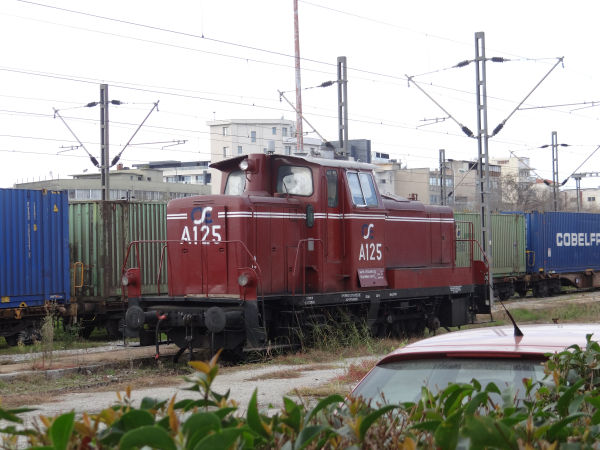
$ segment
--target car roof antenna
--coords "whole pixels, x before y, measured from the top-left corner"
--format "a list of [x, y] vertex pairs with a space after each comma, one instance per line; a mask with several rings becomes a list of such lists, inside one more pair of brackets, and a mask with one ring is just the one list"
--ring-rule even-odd
[[514, 329], [514, 336], [516, 337], [520, 337], [524, 336], [524, 335], [516, 323], [515, 319], [513, 317], [502, 301], [499, 301], [513, 325]]

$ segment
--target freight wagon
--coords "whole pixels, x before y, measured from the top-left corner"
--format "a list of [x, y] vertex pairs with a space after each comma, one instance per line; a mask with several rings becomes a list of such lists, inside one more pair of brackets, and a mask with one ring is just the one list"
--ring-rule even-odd
[[560, 286], [571, 286], [579, 288], [595, 288], [600, 287], [600, 214], [557, 212], [536, 213], [527, 214], [527, 270], [529, 277], [529, 281], [536, 296], [552, 295], [560, 291]]
[[[527, 285], [525, 281], [526, 269], [526, 215], [519, 213], [511, 213], [509, 214], [491, 214], [492, 258], [492, 273], [495, 296], [503, 300], [513, 296], [516, 292], [525, 297], [527, 290]], [[454, 213], [456, 224], [457, 238], [473, 239], [479, 242], [481, 235], [481, 216], [477, 213]], [[462, 262], [468, 259], [467, 247], [459, 245], [457, 255], [457, 260]], [[475, 246], [475, 259], [483, 259], [480, 246]]]
[[[496, 296], [502, 300], [511, 297], [516, 291], [522, 298], [530, 289], [535, 298], [559, 294], [563, 285], [579, 288], [600, 288], [600, 218], [600, 214], [559, 212], [533, 212], [531, 213], [514, 213], [492, 214], [491, 223], [494, 291]], [[455, 213], [457, 235], [480, 240], [481, 226], [480, 215], [476, 213]], [[463, 260], [468, 257], [467, 251], [457, 252], [457, 261]], [[476, 255], [481, 256], [477, 247], [475, 251]]]
[[70, 297], [69, 262], [68, 213], [67, 192], [39, 190], [0, 189], [0, 336], [4, 336], [9, 345], [15, 345], [19, 342], [28, 342], [35, 338], [41, 322], [46, 315], [53, 314], [68, 316], [72, 313], [69, 303]]
[[[84, 201], [69, 204], [69, 226], [72, 291], [72, 302], [76, 309], [76, 313], [82, 335], [86, 337], [97, 327], [105, 327], [110, 338], [117, 338], [122, 336], [124, 314], [127, 307], [122, 295], [121, 270], [127, 245], [132, 241], [141, 240], [166, 240], [166, 203], [160, 203], [117, 201]], [[157, 294], [166, 290], [166, 268], [162, 272], [159, 279], [149, 277], [151, 273], [157, 274], [162, 248], [156, 245], [150, 247], [143, 255], [142, 265], [147, 269], [141, 287], [145, 294]]]

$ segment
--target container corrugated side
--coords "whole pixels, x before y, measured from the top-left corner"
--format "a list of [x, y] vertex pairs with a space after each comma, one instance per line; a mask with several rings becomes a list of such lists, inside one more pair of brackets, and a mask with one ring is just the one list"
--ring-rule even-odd
[[[524, 274], [526, 270], [526, 219], [524, 214], [513, 213], [509, 214], [491, 214], [492, 256], [492, 272], [494, 277], [514, 276]], [[474, 239], [479, 243], [481, 234], [481, 219], [479, 213], [455, 213], [454, 216], [457, 223], [457, 239]], [[464, 260], [468, 260], [467, 246], [460, 243], [457, 252], [457, 264], [464, 264]], [[481, 259], [481, 253], [478, 246], [475, 246], [474, 255], [475, 259]], [[473, 223], [472, 227], [468, 227], [467, 223]], [[468, 231], [474, 232], [472, 237]]]
[[542, 270], [548, 273], [560, 273], [581, 272], [589, 269], [600, 270], [600, 215], [587, 213], [551, 212], [531, 213], [527, 215], [527, 230], [528, 244], [527, 266], [529, 272], [536, 273]]
[[0, 308], [7, 308], [31, 306], [43, 306], [47, 300], [62, 304], [68, 303], [70, 296], [68, 218], [67, 192], [15, 189], [0, 189]]
[[[71, 251], [71, 259], [73, 264], [74, 294], [81, 301], [105, 300], [121, 296], [121, 269], [128, 245], [133, 240], [166, 240], [166, 203], [131, 203], [123, 201], [112, 201], [108, 202], [90, 201], [70, 203]], [[143, 268], [142, 293], [147, 294], [158, 293], [156, 277], [160, 260], [161, 244], [145, 244], [140, 247], [140, 255]], [[166, 264], [162, 271], [160, 292], [166, 292]]]

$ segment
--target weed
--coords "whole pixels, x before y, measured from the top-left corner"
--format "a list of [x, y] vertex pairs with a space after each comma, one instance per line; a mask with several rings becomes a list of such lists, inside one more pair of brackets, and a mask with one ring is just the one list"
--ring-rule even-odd
[[44, 317], [41, 328], [41, 343], [43, 359], [43, 367], [47, 367], [51, 366], [52, 360], [52, 353], [54, 349], [54, 318], [51, 312]]
[[337, 382], [348, 384], [353, 384], [357, 383], [374, 367], [378, 360], [372, 359], [366, 359], [359, 362], [353, 363], [347, 367], [345, 373], [335, 378]]

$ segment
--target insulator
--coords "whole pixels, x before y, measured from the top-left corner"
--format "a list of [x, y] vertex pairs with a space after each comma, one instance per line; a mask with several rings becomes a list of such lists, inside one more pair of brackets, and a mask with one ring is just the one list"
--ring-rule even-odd
[[495, 128], [492, 135], [494, 136], [499, 132], [501, 131], [504, 126], [504, 122], [502, 122]]

